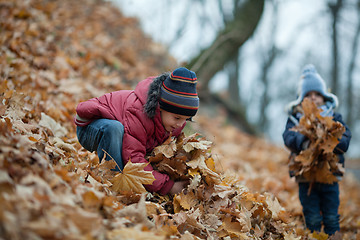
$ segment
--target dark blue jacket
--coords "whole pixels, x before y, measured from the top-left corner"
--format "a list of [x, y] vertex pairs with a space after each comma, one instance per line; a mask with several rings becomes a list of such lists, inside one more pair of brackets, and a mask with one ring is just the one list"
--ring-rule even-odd
[[[303, 142], [308, 139], [302, 134], [291, 130], [296, 124], [290, 116], [287, 121], [285, 130], [283, 133], [283, 138], [285, 146], [293, 153], [297, 155], [301, 152]], [[348, 149], [352, 135], [350, 130], [344, 122], [340, 113], [335, 112], [333, 116], [333, 120], [341, 123], [346, 129], [341, 138], [338, 144], [334, 149], [334, 153], [338, 155], [339, 161], [344, 166], [345, 159], [344, 154]], [[293, 114], [292, 117], [299, 121], [301, 114]]]

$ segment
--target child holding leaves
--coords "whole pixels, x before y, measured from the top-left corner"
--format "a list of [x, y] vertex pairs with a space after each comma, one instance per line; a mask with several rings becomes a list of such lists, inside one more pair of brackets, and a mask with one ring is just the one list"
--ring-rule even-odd
[[[338, 99], [334, 94], [327, 92], [325, 83], [313, 65], [309, 64], [304, 67], [301, 77], [299, 88], [299, 95], [297, 99], [289, 104], [287, 108], [289, 116], [283, 136], [284, 142], [291, 152], [292, 156], [298, 156], [315, 143], [311, 142], [309, 138], [295, 129], [303, 115], [302, 103], [304, 99], [308, 99], [317, 106], [321, 110], [320, 115], [324, 117], [327, 116], [332, 117], [333, 121], [341, 123], [345, 130], [336, 146], [333, 150], [333, 156], [337, 158], [338, 162], [344, 166], [344, 154], [347, 150], [351, 139], [351, 132], [342, 119], [341, 114], [333, 111], [338, 105]], [[338, 182], [342, 176], [342, 172], [333, 172], [337, 180], [331, 183], [325, 183], [317, 181], [313, 182], [303, 176], [301, 171], [296, 173], [289, 171], [292, 178], [295, 174], [296, 180], [299, 186], [299, 198], [303, 208], [303, 212], [305, 219], [306, 227], [312, 231], [316, 231], [320, 232], [323, 224], [325, 233], [331, 235], [340, 230], [338, 209], [340, 204], [339, 193], [339, 187]], [[321, 159], [314, 159], [320, 163]]]
[[[196, 89], [197, 79], [195, 73], [183, 67], [175, 69], [172, 73], [165, 73], [156, 77], [150, 77], [140, 82], [134, 90], [122, 90], [109, 93], [97, 98], [93, 98], [79, 104], [76, 109], [77, 114], [75, 120], [77, 127], [77, 134], [80, 144], [89, 151], [97, 151], [100, 162], [106, 153], [106, 160], [114, 159], [120, 169], [130, 160], [134, 163], [147, 163], [145, 156], [171, 136], [179, 136], [187, 121], [191, 119], [197, 112], [199, 105], [199, 100]], [[179, 193], [188, 183], [184, 181], [173, 182], [167, 175], [153, 170], [150, 164], [143, 169], [151, 172], [156, 180], [150, 185], [144, 185], [149, 192], [157, 192], [163, 195]]]

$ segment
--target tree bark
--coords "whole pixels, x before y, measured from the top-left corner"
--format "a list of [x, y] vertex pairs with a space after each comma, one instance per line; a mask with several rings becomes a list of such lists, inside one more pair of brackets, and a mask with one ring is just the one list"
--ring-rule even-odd
[[228, 89], [230, 101], [234, 104], [240, 104], [240, 96], [239, 91], [240, 93], [239, 80], [239, 63], [238, 56], [239, 58], [239, 54], [238, 52], [228, 64], [227, 67], [229, 78], [229, 82]]
[[274, 44], [269, 52], [269, 56], [265, 59], [262, 65], [261, 82], [262, 82], [264, 91], [262, 97], [260, 101], [260, 113], [259, 126], [263, 132], [265, 132], [267, 127], [268, 127], [268, 118], [266, 114], [266, 110], [270, 101], [270, 95], [268, 91], [269, 85], [268, 78], [269, 72], [277, 56], [278, 51], [275, 45]]
[[213, 43], [207, 48], [203, 50], [187, 64], [187, 68], [188, 68], [196, 72], [198, 79], [198, 93], [202, 103], [208, 102], [208, 104], [216, 103], [222, 106], [227, 111], [229, 118], [237, 123], [243, 131], [253, 135], [257, 134], [256, 128], [247, 120], [246, 113], [244, 106], [240, 103], [234, 106], [231, 102], [225, 100], [214, 94], [211, 94], [208, 87], [210, 81], [216, 73], [222, 70], [225, 64], [232, 60], [237, 54], [239, 49], [253, 34], [261, 18], [264, 8], [264, 0], [246, 0], [245, 2], [237, 6], [234, 16], [233, 21], [226, 21], [224, 29], [220, 31]]
[[328, 5], [332, 15], [332, 55], [333, 55], [331, 83], [331, 90], [335, 95], [339, 95], [337, 94], [340, 93], [338, 80], [339, 76], [339, 70], [338, 64], [339, 66], [338, 53], [338, 41], [337, 26], [339, 15], [341, 9], [343, 4], [343, 0], [337, 0], [335, 3], [329, 2]]
[[259, 113], [260, 117], [258, 125], [262, 132], [266, 132], [269, 124], [269, 119], [267, 115], [267, 111], [266, 111], [271, 100], [271, 95], [269, 92], [269, 75], [274, 63], [280, 52], [277, 47], [275, 43], [275, 39], [277, 30], [278, 22], [278, 1], [271, 1], [273, 8], [273, 15], [271, 25], [270, 24], [271, 30], [271, 35], [268, 41], [268, 43], [265, 49], [270, 48], [266, 50], [262, 60], [261, 69], [261, 75], [260, 79], [262, 83], [263, 87], [263, 92], [262, 96], [260, 100], [260, 111]]
[[199, 55], [195, 57], [188, 63], [187, 67], [196, 72], [199, 80], [199, 97], [206, 97], [209, 93], [208, 85], [213, 76], [219, 71], [223, 69], [224, 65], [238, 52], [238, 50], [253, 33], [257, 26], [262, 15], [264, 7], [264, 0], [248, 0], [239, 7], [232, 21], [227, 22], [223, 30], [219, 32], [215, 40], [210, 47], [201, 51]]
[[358, 14], [358, 21], [356, 30], [353, 41], [351, 51], [352, 49], [347, 76], [347, 82], [348, 80], [346, 95], [346, 104], [347, 110], [346, 121], [350, 128], [352, 127], [356, 119], [355, 120], [353, 112], [354, 114], [355, 109], [353, 109], [353, 101], [354, 97], [353, 90], [354, 75], [356, 63], [356, 60], [358, 56], [357, 52], [358, 52], [359, 45], [358, 45], [360, 37], [360, 0], [358, 0], [357, 4]]

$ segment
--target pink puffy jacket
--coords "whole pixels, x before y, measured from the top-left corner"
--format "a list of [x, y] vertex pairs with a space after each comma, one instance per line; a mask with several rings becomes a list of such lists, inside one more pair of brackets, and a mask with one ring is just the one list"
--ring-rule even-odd
[[[138, 84], [134, 90], [122, 90], [109, 93], [97, 98], [93, 98], [79, 104], [76, 109], [77, 114], [83, 119], [87, 119], [90, 121], [82, 121], [75, 119], [76, 126], [87, 126], [93, 119], [105, 118], [119, 121], [124, 125], [124, 130], [122, 156], [125, 165], [130, 158], [133, 163], [142, 163], [147, 162], [145, 155], [153, 150], [156, 146], [160, 145], [169, 137], [169, 133], [165, 129], [162, 124], [159, 107], [157, 107], [155, 117], [151, 119], [147, 116], [143, 109], [144, 105], [147, 101], [148, 89], [154, 78], [155, 77], [149, 77]], [[168, 193], [172, 187], [174, 183], [168, 175], [160, 173], [154, 170], [150, 164], [144, 170], [151, 171], [155, 179], [152, 185], [144, 185], [147, 190], [153, 192], [157, 192], [164, 195]], [[172, 132], [173, 136], [178, 136], [186, 124]]]

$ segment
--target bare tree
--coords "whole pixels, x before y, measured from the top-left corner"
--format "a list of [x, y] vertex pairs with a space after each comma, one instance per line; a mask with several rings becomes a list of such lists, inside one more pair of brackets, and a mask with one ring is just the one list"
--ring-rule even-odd
[[263, 12], [264, 6], [264, 0], [248, 0], [244, 1], [236, 1], [236, 11], [234, 11], [234, 16], [231, 21], [227, 21], [222, 31], [220, 31], [211, 46], [202, 51], [188, 63], [187, 67], [196, 72], [199, 79], [199, 95], [203, 103], [210, 99], [221, 105], [227, 110], [229, 117], [235, 121], [246, 132], [252, 134], [256, 134], [257, 132], [256, 128], [249, 123], [246, 116], [246, 112], [241, 103], [240, 103], [235, 106], [230, 101], [225, 100], [214, 94], [211, 94], [208, 87], [210, 81], [215, 74], [223, 69], [225, 65], [237, 57], [239, 48], [252, 36], [258, 24]]
[[[226, 65], [225, 70], [227, 72], [229, 80], [228, 89], [230, 103], [235, 105], [240, 104], [241, 104], [240, 96], [239, 75], [239, 56], [240, 48], [237, 53], [232, 57]], [[239, 5], [240, 7], [241, 0], [234, 0], [233, 3], [233, 11], [229, 15], [223, 8], [224, 1], [219, 0], [218, 3], [221, 14], [222, 12], [224, 25], [228, 24], [229, 22], [233, 20], [234, 16], [236, 16], [236, 13], [239, 9]]]
[[271, 99], [271, 95], [269, 92], [269, 73], [275, 60], [276, 60], [279, 51], [276, 46], [275, 42], [275, 38], [277, 29], [278, 21], [278, 4], [276, 0], [272, 1], [273, 5], [273, 14], [271, 26], [272, 29], [270, 38], [268, 44], [271, 47], [263, 57], [261, 69], [261, 75], [260, 79], [263, 85], [263, 92], [262, 96], [260, 100], [260, 118], [257, 125], [261, 128], [262, 132], [265, 132], [268, 126], [268, 118], [266, 114], [266, 110], [269, 104]]
[[332, 17], [332, 56], [333, 54], [332, 61], [332, 67], [331, 82], [330, 86], [332, 91], [336, 96], [340, 93], [339, 88], [339, 74], [338, 43], [338, 32], [339, 14], [341, 9], [343, 5], [343, 0], [331, 0], [328, 2], [328, 6], [330, 10]]
[[188, 63], [188, 67], [196, 72], [201, 80], [199, 94], [205, 97], [205, 96], [209, 94], [208, 84], [212, 77], [218, 72], [223, 69], [224, 65], [237, 54], [239, 47], [252, 35], [256, 28], [262, 15], [264, 6], [264, 0], [248, 0], [240, 4], [233, 20], [227, 23], [222, 31], [220, 31], [211, 46], [203, 50]]
[[227, 64], [228, 73], [229, 77], [229, 82], [228, 89], [230, 101], [234, 104], [239, 104], [241, 103], [240, 94], [239, 96], [240, 91], [239, 80], [239, 53], [235, 55], [234, 55], [232, 60]]
[[350, 61], [349, 63], [349, 67], [347, 73], [347, 86], [346, 97], [347, 113], [346, 118], [347, 124], [351, 127], [353, 126], [354, 122], [355, 121], [353, 112], [355, 111], [354, 106], [354, 101], [353, 103], [354, 96], [353, 89], [354, 75], [356, 63], [356, 59], [358, 58], [358, 53], [360, 37], [360, 0], [358, 0], [357, 4], [357, 8], [358, 18], [357, 25], [352, 44]]

